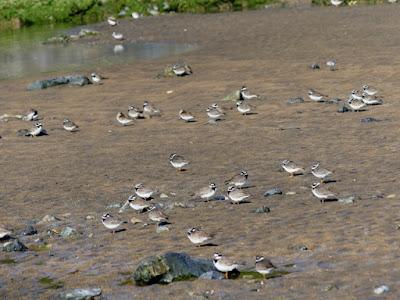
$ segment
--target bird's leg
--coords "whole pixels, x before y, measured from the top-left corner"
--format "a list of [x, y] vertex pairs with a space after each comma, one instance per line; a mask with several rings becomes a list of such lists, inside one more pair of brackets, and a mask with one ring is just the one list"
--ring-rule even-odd
[[229, 279], [228, 274], [228, 272], [225, 272], [224, 275], [225, 279]]

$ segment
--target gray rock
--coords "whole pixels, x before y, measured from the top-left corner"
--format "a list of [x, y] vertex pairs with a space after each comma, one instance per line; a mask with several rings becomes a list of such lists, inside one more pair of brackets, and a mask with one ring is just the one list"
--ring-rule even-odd
[[156, 283], [170, 283], [174, 281], [185, 280], [199, 277], [203, 274], [215, 270], [211, 260], [190, 257], [188, 254], [184, 253], [169, 252], [162, 255], [151, 256], [144, 259], [139, 263], [133, 275], [133, 278], [138, 285], [148, 285]]
[[361, 121], [361, 123], [369, 123], [376, 122], [380, 122], [381, 120], [371, 117], [365, 117], [367, 118], [362, 118]]
[[341, 105], [337, 111], [338, 112], [340, 113], [351, 112], [351, 109], [344, 104], [342, 106]]
[[356, 197], [353, 195], [351, 196], [340, 198], [338, 200], [339, 203], [350, 204], [354, 203]]
[[304, 103], [304, 99], [301, 97], [297, 97], [293, 98], [289, 98], [287, 101], [288, 104], [291, 104]]
[[251, 212], [254, 213], [268, 213], [270, 212], [270, 208], [266, 206], [263, 206], [252, 210]]
[[12, 239], [12, 240], [7, 242], [3, 244], [3, 251], [8, 252], [22, 252], [27, 250], [28, 248], [21, 242], [17, 239]]
[[60, 234], [61, 237], [66, 238], [79, 234], [78, 233], [76, 230], [77, 229], [72, 228], [67, 226], [68, 227], [63, 228], [63, 229]]
[[264, 193], [264, 197], [267, 197], [275, 195], [281, 195], [283, 193], [282, 190], [276, 187], [273, 188], [268, 190]]
[[58, 295], [58, 299], [73, 300], [86, 300], [93, 299], [98, 296], [100, 296], [102, 292], [100, 288], [90, 288], [88, 289], [75, 289], [68, 291], [63, 292]]
[[106, 207], [107, 209], [114, 208], [121, 208], [121, 204], [119, 203], [114, 203], [110, 204]]
[[226, 195], [214, 195], [212, 199], [212, 200], [219, 201], [223, 201], [228, 199], [224, 196]]
[[32, 225], [28, 225], [26, 228], [21, 231], [21, 235], [28, 236], [34, 235], [38, 233], [36, 229]]
[[82, 86], [87, 85], [92, 83], [90, 81], [86, 76], [82, 75], [69, 75], [65, 76], [57, 77], [50, 79], [36, 81], [28, 85], [27, 90], [38, 90], [59, 85], [65, 85], [65, 84], [78, 86]]
[[220, 280], [224, 279], [224, 275], [220, 272], [213, 270], [214, 271], [209, 271], [204, 273], [200, 275], [199, 279], [212, 280]]

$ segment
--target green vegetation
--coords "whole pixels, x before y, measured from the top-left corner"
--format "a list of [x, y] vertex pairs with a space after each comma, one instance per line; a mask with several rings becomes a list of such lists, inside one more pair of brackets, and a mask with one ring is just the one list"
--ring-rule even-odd
[[14, 259], [6, 258], [4, 259], [0, 259], [0, 265], [12, 265], [17, 263]]
[[137, 12], [144, 15], [149, 15], [151, 10], [156, 10], [161, 13], [175, 12], [205, 13], [249, 9], [254, 9], [266, 4], [277, 2], [279, 0], [0, 0], [0, 29], [6, 27], [19, 27], [23, 25], [61, 23], [74, 23], [79, 24], [100, 21], [111, 15], [117, 16], [120, 12], [124, 12], [129, 17], [132, 12]]
[[63, 287], [64, 286], [64, 282], [60, 281], [57, 281], [49, 277], [44, 277], [39, 279], [39, 283], [40, 283], [46, 287], [44, 288], [53, 289], [59, 289]]

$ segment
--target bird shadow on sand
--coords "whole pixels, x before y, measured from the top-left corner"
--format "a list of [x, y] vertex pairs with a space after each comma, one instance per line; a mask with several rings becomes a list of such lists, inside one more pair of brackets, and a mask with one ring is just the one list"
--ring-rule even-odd
[[205, 243], [207, 244], [202, 244], [198, 246], [200, 247], [214, 247], [218, 246], [218, 244], [212, 243]]

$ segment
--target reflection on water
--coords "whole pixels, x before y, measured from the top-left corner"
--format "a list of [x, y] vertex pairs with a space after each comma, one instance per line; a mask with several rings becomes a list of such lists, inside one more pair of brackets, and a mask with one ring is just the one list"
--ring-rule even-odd
[[125, 62], [131, 60], [152, 59], [184, 52], [193, 49], [193, 45], [169, 43], [124, 43], [116, 44], [110, 40], [110, 44], [86, 45], [72, 43], [65, 45], [43, 45], [42, 42], [49, 37], [59, 34], [64, 28], [36, 28], [5, 32], [0, 33], [0, 79], [19, 77], [30, 74], [66, 69], [70, 70], [83, 65], [94, 65]]

